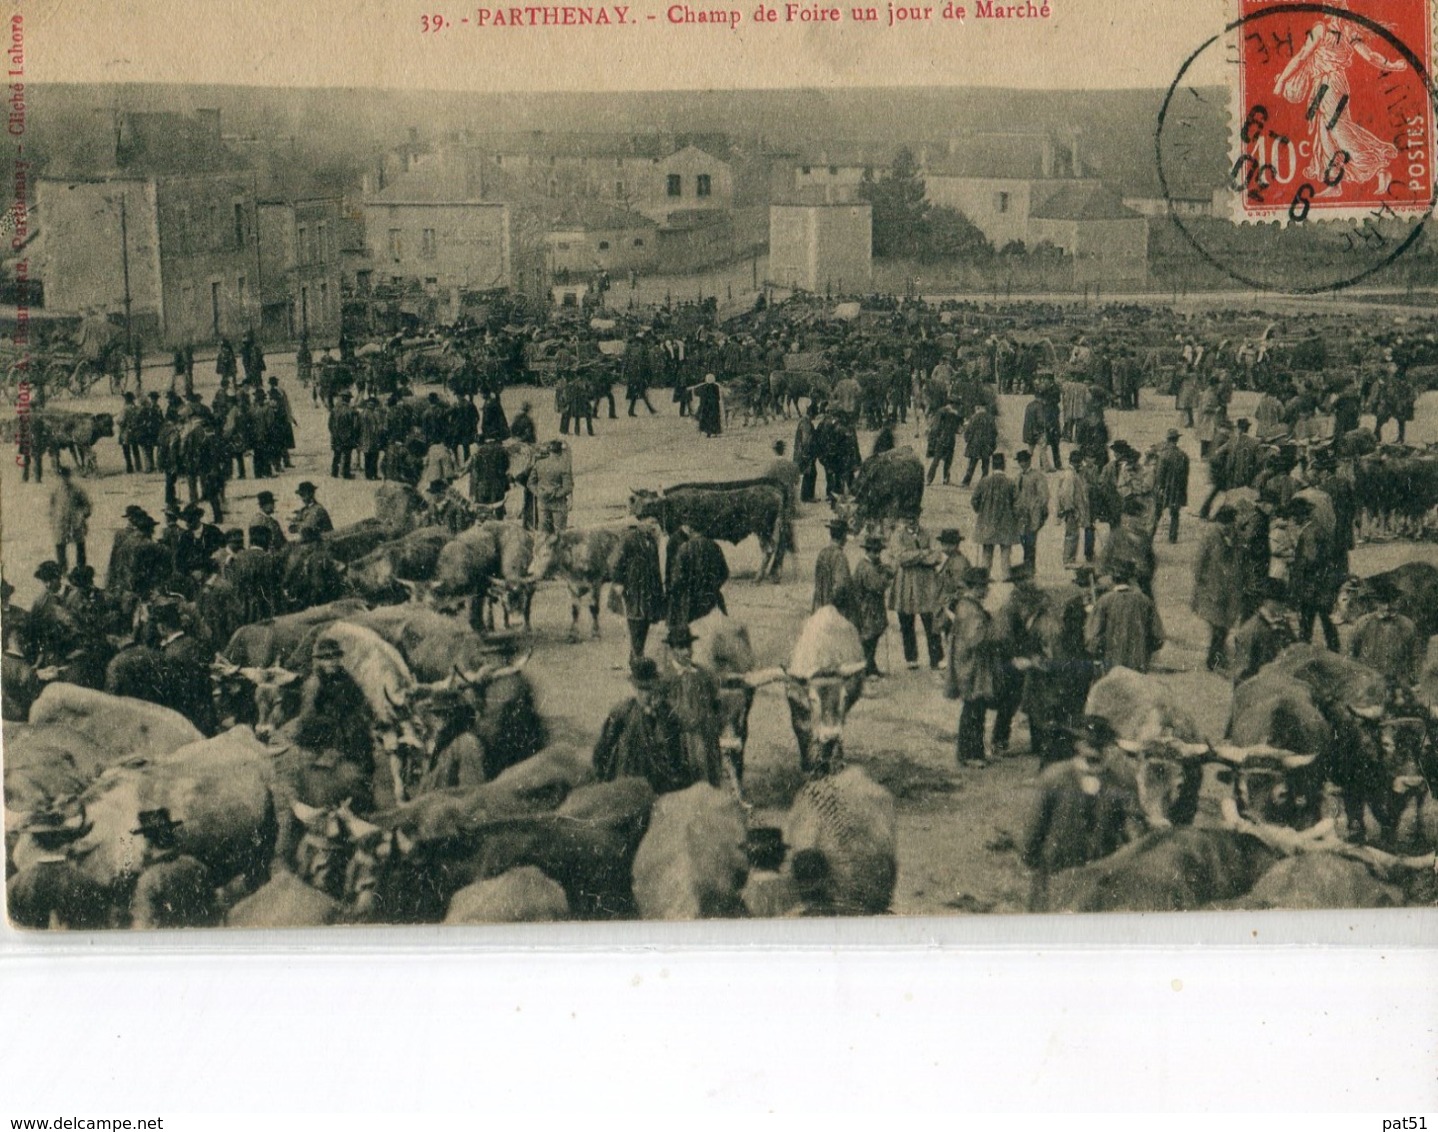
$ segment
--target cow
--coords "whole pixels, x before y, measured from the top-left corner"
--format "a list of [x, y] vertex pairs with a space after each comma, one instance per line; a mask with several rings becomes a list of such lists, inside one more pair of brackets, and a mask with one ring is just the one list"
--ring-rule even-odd
[[1381, 452], [1363, 456], [1353, 461], [1354, 495], [1369, 521], [1387, 525], [1396, 519], [1414, 529], [1421, 528], [1424, 518], [1438, 503], [1438, 458], [1426, 453], [1398, 454]]
[[843, 725], [849, 709], [862, 695], [866, 662], [857, 629], [832, 604], [815, 611], [802, 625], [788, 665], [748, 673], [745, 680], [752, 689], [783, 679], [793, 729], [798, 746], [801, 770], [817, 778], [843, 769]]
[[414, 583], [429, 582], [434, 576], [441, 551], [451, 537], [447, 529], [430, 526], [412, 531], [401, 538], [384, 543], [368, 554], [352, 563], [348, 571], [349, 584], [358, 596], [375, 604], [396, 604], [409, 600], [414, 594]]
[[469, 600], [471, 626], [478, 632], [494, 626], [493, 603], [501, 604], [506, 629], [511, 615], [516, 614], [523, 618], [526, 629], [530, 628], [530, 611], [536, 580], [531, 569], [534, 556], [534, 536], [517, 523], [490, 520], [463, 532], [449, 541], [439, 553], [430, 595], [442, 605], [461, 599]]
[[717, 609], [689, 624], [693, 636], [692, 661], [713, 675], [719, 688], [719, 750], [734, 769], [735, 781], [742, 784], [749, 718], [755, 691], [747, 679], [756, 666], [747, 628]]
[[29, 417], [15, 416], [0, 422], [0, 438], [13, 444], [20, 439], [22, 428], [30, 437], [43, 436], [44, 451], [37, 454], [41, 460], [47, 452], [58, 470], [63, 452], [69, 452], [82, 473], [91, 474], [98, 470], [94, 447], [98, 441], [115, 435], [114, 416], [109, 413], [92, 414], [66, 410], [46, 408], [31, 413]]
[[484, 629], [495, 630], [494, 606], [498, 605], [502, 613], [503, 627], [508, 629], [512, 615], [521, 618], [526, 632], [530, 631], [532, 600], [537, 583], [531, 578], [535, 549], [534, 535], [517, 522], [489, 521], [482, 525], [494, 533], [499, 553], [499, 571], [497, 577], [491, 577], [489, 587], [484, 596]]
[[684, 526], [711, 539], [737, 545], [753, 535], [761, 545], [762, 561], [755, 578], [776, 576], [786, 548], [787, 507], [784, 489], [768, 478], [724, 482], [683, 484], [657, 492], [645, 489], [632, 489], [629, 502], [630, 512], [640, 519], [655, 519], [668, 537]]
[[71, 847], [70, 856], [84, 875], [111, 891], [117, 904], [125, 903], [144, 859], [143, 842], [134, 830], [139, 812], [164, 807], [182, 824], [177, 831], [179, 852], [192, 856], [208, 869], [213, 886], [236, 896], [256, 890], [268, 879], [278, 831], [272, 786], [272, 753], [245, 728], [237, 728], [210, 739], [200, 740], [162, 756], [135, 758], [107, 769], [80, 797], [92, 828]]
[[921, 510], [925, 484], [925, 469], [923, 461], [906, 445], [875, 456], [863, 462], [855, 478], [852, 493], [854, 500], [854, 520], [856, 527], [887, 525], [903, 520], [918, 520]]
[[307, 667], [314, 639], [320, 629], [336, 620], [368, 610], [367, 602], [356, 598], [348, 598], [282, 616], [253, 623], [236, 630], [222, 651], [224, 658], [234, 665], [260, 667], [275, 665], [296, 669]]
[[578, 621], [581, 600], [587, 597], [592, 624], [592, 638], [600, 638], [599, 612], [602, 586], [611, 581], [617, 553], [626, 529], [623, 525], [587, 528], [572, 528], [541, 538], [536, 546], [527, 581], [535, 583], [554, 576], [564, 577], [569, 590], [571, 601], [571, 623], [569, 638], [571, 642], [578, 640]]
[[888, 913], [897, 879], [897, 821], [895, 800], [889, 792], [872, 781], [860, 768], [849, 767], [836, 774], [810, 781], [800, 790], [785, 822], [783, 837], [790, 854], [788, 865], [797, 892], [810, 914], [841, 915], [875, 915]]
[[[383, 544], [403, 536], [406, 532], [388, 524], [377, 518], [366, 518], [325, 533], [322, 537], [322, 541], [335, 561], [346, 565], [356, 562], [375, 551]], [[291, 554], [302, 544], [294, 543], [289, 548]]]
[[1355, 622], [1377, 608], [1376, 594], [1390, 587], [1397, 595], [1393, 603], [1394, 610], [1412, 620], [1420, 635], [1425, 639], [1438, 633], [1438, 568], [1425, 562], [1410, 561], [1390, 570], [1365, 577], [1349, 576], [1342, 585], [1335, 605], [1333, 619], [1338, 624]]
[[1322, 818], [1325, 776], [1334, 756], [1335, 733], [1307, 685], [1280, 672], [1264, 670], [1235, 688], [1223, 742], [1214, 752], [1220, 761], [1230, 766], [1237, 817], [1301, 830], [1312, 827]]

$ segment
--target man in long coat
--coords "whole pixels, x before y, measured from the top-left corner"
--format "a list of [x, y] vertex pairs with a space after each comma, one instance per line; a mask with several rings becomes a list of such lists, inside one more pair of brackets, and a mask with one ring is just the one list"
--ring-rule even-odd
[[686, 626], [717, 608], [727, 614], [722, 588], [729, 578], [727, 562], [722, 550], [714, 540], [690, 530], [686, 539], [673, 556], [667, 579], [668, 620], [671, 627], [671, 636], [681, 626]]
[[694, 413], [700, 432], [706, 437], [718, 436], [722, 430], [722, 412], [723, 398], [722, 391], [713, 373], [707, 373], [702, 382], [692, 387], [695, 394], [696, 404]]
[[950, 402], [945, 401], [931, 412], [926, 439], [926, 454], [930, 461], [925, 482], [932, 484], [941, 466], [943, 474], [942, 482], [946, 485], [950, 483], [951, 472], [957, 438], [962, 419], [958, 409]]
[[986, 716], [996, 693], [996, 641], [992, 618], [984, 607], [989, 585], [989, 572], [982, 567], [971, 567], [964, 576], [964, 590], [955, 606], [950, 636], [947, 692], [950, 698], [962, 700], [956, 743], [956, 759], [960, 765], [980, 767], [989, 765], [984, 743]]
[[630, 660], [643, 657], [651, 625], [665, 620], [665, 594], [661, 575], [656, 530], [653, 522], [636, 520], [625, 532], [617, 552], [614, 573], [614, 583], [620, 590], [630, 638]]
[[49, 503], [49, 516], [55, 551], [55, 559], [63, 570], [68, 566], [67, 548], [72, 543], [75, 548], [75, 563], [83, 566], [86, 562], [86, 542], [88, 531], [88, 521], [92, 508], [88, 494], [73, 482], [73, 472], [68, 466], [61, 466], [59, 470], [60, 481], [52, 491]]
[[935, 615], [940, 609], [937, 570], [944, 560], [944, 552], [934, 546], [929, 535], [916, 520], [910, 520], [895, 529], [889, 547], [896, 570], [890, 596], [890, 605], [896, 615], [900, 630], [905, 661], [909, 669], [918, 669], [919, 661], [915, 623], [916, 617], [923, 626], [930, 669], [938, 670], [943, 660], [942, 642], [935, 624]]
[[690, 764], [684, 741], [683, 725], [670, 702], [655, 660], [635, 655], [630, 664], [634, 695], [616, 706], [605, 720], [593, 752], [593, 763], [598, 781], [607, 782], [628, 776], [643, 777], [658, 794], [681, 790], [702, 780]]
[[1355, 624], [1348, 646], [1349, 655], [1383, 674], [1392, 684], [1413, 685], [1417, 683], [1426, 643], [1419, 636], [1413, 621], [1396, 611], [1394, 603], [1398, 596], [1395, 588], [1385, 579], [1375, 579], [1373, 583], [1378, 603], [1376, 609], [1360, 618]]
[[1166, 443], [1159, 449], [1154, 474], [1155, 517], [1167, 511], [1169, 517], [1168, 540], [1170, 544], [1177, 543], [1181, 509], [1188, 504], [1189, 457], [1177, 446], [1180, 435], [1179, 429], [1170, 428], [1167, 434]]
[[1069, 467], [1061, 473], [1056, 493], [1056, 513], [1064, 524], [1062, 560], [1065, 567], [1073, 567], [1077, 562], [1081, 534], [1083, 538], [1085, 561], [1092, 563], [1094, 556], [1094, 528], [1091, 516], [1088, 482], [1083, 473], [1084, 457], [1081, 451], [1076, 450], [1070, 453]]
[[1090, 655], [1109, 668], [1121, 666], [1147, 673], [1152, 655], [1164, 644], [1164, 628], [1155, 604], [1147, 595], [1130, 584], [1131, 576], [1120, 567], [1113, 576], [1114, 587], [1098, 599], [1089, 615], [1085, 630], [1085, 643]]
[[1228, 633], [1240, 621], [1242, 609], [1242, 589], [1238, 548], [1234, 541], [1235, 509], [1226, 505], [1216, 511], [1212, 524], [1204, 531], [1194, 562], [1191, 608], [1211, 629], [1205, 667], [1213, 672], [1226, 662]]
[[974, 538], [983, 548], [982, 566], [988, 571], [993, 568], [995, 546], [1000, 549], [998, 580], [1006, 581], [1009, 575], [1010, 559], [1010, 548], [1020, 541], [1021, 530], [1018, 513], [1018, 485], [1006, 475], [1005, 457], [1000, 453], [993, 456], [992, 471], [985, 475], [973, 492], [971, 503], [977, 515]]
[[886, 599], [892, 580], [893, 568], [880, 559], [885, 546], [883, 538], [875, 532], [865, 537], [862, 543], [863, 555], [854, 568], [849, 589], [852, 593], [855, 624], [859, 633], [866, 660], [866, 675], [876, 677], [884, 676], [877, 666], [877, 648], [888, 626]]
[[994, 457], [998, 439], [996, 421], [984, 404], [979, 404], [964, 429], [965, 453], [968, 463], [961, 485], [967, 487], [971, 483], [976, 469], [982, 467], [982, 474], [986, 479], [990, 472], [991, 462]]
[[680, 724], [689, 772], [714, 787], [723, 783], [723, 763], [719, 746], [720, 724], [719, 686], [713, 673], [694, 664], [692, 653], [694, 637], [687, 624], [671, 624], [667, 637], [668, 663], [661, 675], [669, 702]]
[[1019, 465], [1019, 474], [1017, 484], [1017, 505], [1020, 528], [1021, 561], [1036, 568], [1036, 549], [1038, 533], [1046, 523], [1049, 515], [1050, 497], [1045, 472], [1032, 466], [1032, 457], [1029, 451], [1021, 450], [1015, 455]]
[[1331, 618], [1331, 612], [1344, 576], [1334, 569], [1331, 534], [1316, 516], [1313, 501], [1302, 494], [1291, 499], [1285, 514], [1298, 526], [1288, 578], [1291, 600], [1298, 613], [1300, 642], [1310, 641], [1315, 619], [1320, 623], [1326, 647], [1331, 651], [1339, 652], [1339, 636]]
[[844, 549], [849, 530], [846, 519], [838, 518], [827, 523], [831, 539], [830, 543], [819, 552], [815, 564], [814, 587], [811, 611], [832, 603], [841, 586], [849, 584], [851, 573], [847, 557]]

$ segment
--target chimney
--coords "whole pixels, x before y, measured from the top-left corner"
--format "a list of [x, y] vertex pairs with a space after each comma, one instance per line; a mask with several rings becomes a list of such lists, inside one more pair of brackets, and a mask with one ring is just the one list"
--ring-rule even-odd
[[1080, 144], [1080, 137], [1081, 131], [1075, 127], [1070, 130], [1072, 176], [1076, 179], [1083, 177]]

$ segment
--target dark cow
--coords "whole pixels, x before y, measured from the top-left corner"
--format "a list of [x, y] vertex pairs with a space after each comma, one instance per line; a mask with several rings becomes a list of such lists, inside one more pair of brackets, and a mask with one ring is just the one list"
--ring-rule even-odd
[[430, 581], [434, 576], [441, 550], [451, 537], [446, 529], [438, 527], [423, 527], [395, 540], [384, 543], [375, 550], [351, 564], [348, 575], [351, 586], [359, 596], [374, 604], [394, 604], [406, 601], [413, 595], [413, 587], [404, 583], [420, 583]]
[[843, 728], [847, 712], [863, 694], [865, 659], [857, 629], [832, 606], [825, 606], [814, 612], [801, 628], [788, 666], [751, 672], [745, 680], [753, 688], [783, 679], [802, 770], [817, 777], [843, 770]]
[[564, 577], [569, 589], [571, 600], [571, 618], [570, 641], [577, 641], [580, 601], [587, 597], [592, 623], [592, 637], [600, 637], [599, 612], [602, 586], [611, 581], [616, 556], [626, 528], [617, 527], [572, 528], [541, 539], [536, 546], [528, 580], [536, 582], [555, 576]]
[[654, 518], [669, 537], [685, 525], [708, 538], [737, 545], [752, 535], [759, 540], [764, 558], [756, 577], [761, 578], [776, 574], [785, 551], [786, 502], [783, 489], [772, 481], [763, 478], [728, 482], [683, 484], [658, 492], [643, 490], [632, 490], [629, 503], [631, 512], [640, 519]]
[[1334, 623], [1352, 623], [1377, 608], [1376, 591], [1390, 587], [1398, 594], [1393, 604], [1396, 611], [1412, 620], [1420, 635], [1426, 638], [1438, 633], [1438, 568], [1425, 562], [1411, 561], [1387, 571], [1365, 577], [1349, 576], [1340, 590], [1334, 611]]
[[1307, 685], [1281, 673], [1267, 670], [1240, 684], [1234, 691], [1224, 743], [1216, 749], [1217, 757], [1231, 767], [1238, 816], [1251, 820], [1303, 830], [1316, 824], [1323, 816], [1324, 784], [1334, 756], [1335, 733]]
[[1396, 519], [1417, 526], [1438, 503], [1438, 458], [1428, 454], [1397, 454], [1381, 452], [1364, 456], [1354, 461], [1354, 493], [1359, 505], [1370, 519], [1386, 524]]
[[80, 470], [88, 474], [98, 471], [94, 447], [101, 439], [115, 436], [114, 416], [109, 413], [92, 414], [66, 410], [47, 408], [30, 413], [29, 418], [14, 416], [0, 422], [0, 438], [13, 444], [18, 440], [21, 427], [27, 426], [30, 437], [44, 437], [44, 451], [39, 455], [50, 454], [56, 467], [60, 466], [62, 453], [69, 452]]
[[872, 457], [862, 463], [854, 482], [855, 520], [860, 527], [904, 520], [918, 520], [921, 510], [925, 484], [925, 469], [923, 461], [908, 447], [901, 447]]
[[749, 718], [755, 691], [748, 679], [755, 667], [754, 655], [746, 627], [717, 609], [690, 624], [694, 639], [692, 654], [694, 664], [712, 673], [719, 687], [719, 745], [721, 753], [733, 768], [736, 781], [742, 782]]

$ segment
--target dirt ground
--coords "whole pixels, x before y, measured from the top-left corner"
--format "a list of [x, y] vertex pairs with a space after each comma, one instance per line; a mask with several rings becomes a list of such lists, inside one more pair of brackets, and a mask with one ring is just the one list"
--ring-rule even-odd
[[[900, 815], [900, 872], [893, 910], [907, 915], [1021, 910], [1028, 882], [1013, 846], [1022, 828], [1037, 768], [1022, 715], [1016, 724], [1011, 756], [984, 770], [961, 769], [953, 756], [958, 705], [944, 698], [938, 673], [905, 670], [896, 628], [878, 650], [887, 679], [874, 680], [849, 716], [845, 739], [849, 757], [896, 794]], [[769, 463], [774, 439], [793, 440], [794, 421], [740, 428], [706, 441], [661, 393], [650, 394], [660, 414], [629, 419], [617, 387], [618, 420], [596, 419], [596, 437], [571, 438], [576, 482], [573, 525], [613, 521], [623, 517], [630, 488], [756, 475]], [[601, 611], [602, 639], [568, 644], [569, 604], [563, 584], [542, 586], [534, 602], [534, 655], [529, 668], [557, 736], [591, 743], [607, 710], [627, 694], [626, 635], [621, 619]], [[725, 591], [731, 614], [748, 624], [761, 665], [783, 662], [810, 607], [813, 559], [826, 540], [826, 505], [804, 505], [797, 530], [799, 551], [778, 585], [752, 581], [760, 557], [755, 541], [726, 549], [733, 577]], [[1177, 546], [1159, 540], [1156, 592], [1170, 642], [1157, 658], [1167, 681], [1212, 737], [1221, 733], [1229, 703], [1228, 681], [1202, 670], [1207, 630], [1188, 609], [1192, 559], [1202, 524], [1186, 512]], [[329, 479], [325, 414], [299, 388], [290, 354], [269, 358], [299, 416], [296, 468], [275, 480], [230, 482], [228, 524], [242, 525], [255, 510], [255, 495], [265, 487], [276, 492], [282, 517], [296, 509], [295, 484], [312, 478], [338, 526], [372, 515], [372, 484]], [[28, 606], [40, 591], [32, 570], [52, 553], [46, 511], [53, 476], [41, 486], [21, 483], [17, 464], [7, 459], [0, 474], [0, 538], [6, 575], [17, 587], [16, 601]], [[777, 816], [799, 784], [797, 753], [781, 691], [775, 685], [758, 692], [752, 714], [745, 786], [762, 819]], [[107, 439], [98, 450], [100, 477], [81, 481], [95, 504], [89, 539], [90, 559], [102, 577], [124, 506], [137, 501], [158, 517], [162, 509], [162, 476], [125, 474], [117, 441]], [[1110, 414], [1111, 430], [1141, 447], [1159, 440], [1174, 419], [1171, 400], [1146, 391], [1139, 411]], [[973, 529], [970, 490], [939, 486], [925, 494], [926, 527]], [[1416, 557], [1438, 563], [1438, 546], [1389, 543], [1359, 547], [1353, 559], [1356, 572], [1371, 573]], [[550, 392], [516, 387], [503, 396], [510, 417], [531, 399], [541, 439], [554, 436], [558, 424]], [[1052, 523], [1040, 534], [1038, 557], [1040, 584], [1061, 584], [1060, 532]], [[1425, 395], [1408, 438], [1418, 443], [1438, 439], [1438, 399]], [[1016, 451], [1023, 398], [1001, 398], [1001, 450]], [[1182, 442], [1192, 458], [1194, 507], [1207, 489], [1195, 439]], [[119, 412], [120, 398], [105, 395], [60, 406]], [[197, 383], [208, 401], [215, 387], [212, 363], [197, 363]], [[899, 443], [923, 447], [913, 419], [898, 434]], [[1250, 408], [1254, 395], [1238, 394], [1232, 412], [1236, 416]], [[661, 629], [649, 641], [652, 656], [662, 652]], [[860, 435], [866, 454], [872, 437]]]

